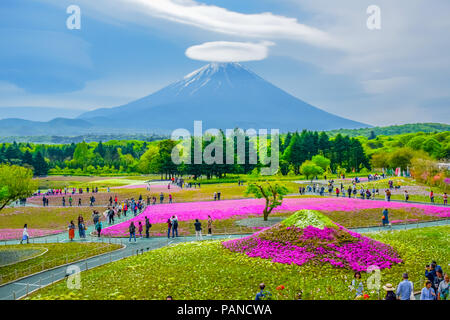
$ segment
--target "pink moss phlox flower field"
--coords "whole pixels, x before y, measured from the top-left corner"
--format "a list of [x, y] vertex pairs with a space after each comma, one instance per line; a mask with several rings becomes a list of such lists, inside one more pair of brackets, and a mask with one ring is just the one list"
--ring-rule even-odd
[[[125, 234], [131, 221], [135, 221], [135, 225], [139, 221], [144, 222], [147, 216], [152, 224], [159, 223], [166, 223], [167, 219], [176, 214], [180, 222], [197, 219], [206, 220], [209, 214], [213, 220], [220, 220], [229, 219], [236, 216], [261, 215], [264, 208], [264, 200], [260, 199], [243, 199], [241, 200], [226, 200], [218, 201], [194, 202], [163, 204], [149, 206], [139, 215], [129, 221], [105, 228], [103, 232], [106, 235], [114, 235]], [[306, 209], [324, 211], [344, 211], [349, 212], [362, 209], [385, 208], [391, 209], [412, 208], [422, 209], [424, 215], [429, 215], [443, 218], [450, 217], [450, 208], [438, 206], [434, 206], [393, 202], [342, 198], [285, 198], [282, 205], [276, 208], [274, 211], [294, 212], [302, 209]]]
[[[23, 229], [0, 229], [0, 240], [18, 239], [22, 239], [22, 235]], [[61, 230], [41, 229], [28, 229], [28, 233], [30, 237], [39, 237], [54, 234], [61, 233], [62, 231]]]
[[266, 229], [244, 238], [231, 240], [223, 242], [223, 246], [231, 251], [245, 254], [250, 257], [256, 257], [270, 260], [277, 263], [302, 265], [310, 261], [329, 263], [335, 267], [351, 269], [355, 271], [366, 271], [371, 266], [377, 266], [382, 269], [389, 268], [394, 264], [402, 263], [401, 259], [391, 246], [376, 241], [346, 229], [336, 224], [336, 227], [326, 227], [322, 229], [310, 226], [303, 229], [295, 227], [285, 227], [282, 223], [273, 227], [272, 230]]
[[[170, 185], [170, 189], [168, 189], [168, 185], [167, 184], [165, 185], [150, 185], [150, 192], [161, 193], [161, 192], [166, 193], [177, 192], [182, 190], [184, 189], [182, 189], [176, 185]], [[148, 185], [146, 184], [140, 184], [138, 185], [129, 185], [114, 187], [111, 188], [111, 190], [116, 189], [147, 189]], [[187, 189], [190, 190], [197, 190], [195, 189]]]

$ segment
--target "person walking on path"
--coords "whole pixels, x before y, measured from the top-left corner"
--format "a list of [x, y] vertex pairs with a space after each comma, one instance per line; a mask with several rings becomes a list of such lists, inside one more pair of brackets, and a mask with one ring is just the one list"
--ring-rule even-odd
[[414, 292], [413, 294], [414, 287], [412, 282], [408, 280], [408, 274], [404, 273], [402, 278], [404, 279], [399, 283], [396, 292], [397, 297], [401, 300], [411, 300], [412, 297], [414, 297]]
[[73, 241], [75, 234], [75, 224], [71, 221], [68, 227], [69, 233], [69, 237], [70, 241]]
[[78, 229], [80, 238], [85, 238], [85, 230], [84, 219], [82, 215], [80, 214], [78, 218]]
[[65, 198], [63, 195], [62, 200], [62, 206], [65, 207]]
[[431, 203], [434, 203], [434, 193], [431, 189], [430, 194], [431, 195], [429, 195]]
[[72, 203], [73, 199], [70, 195], [69, 197], [69, 206], [72, 207]]
[[425, 283], [425, 285], [421, 292], [420, 299], [421, 300], [434, 300], [436, 299], [436, 295], [433, 287], [432, 286], [432, 282], [429, 280], [428, 279]]
[[382, 219], [382, 221], [383, 227], [387, 225], [389, 225], [389, 220], [388, 215], [389, 213], [387, 208], [385, 208], [382, 213], [383, 214]]
[[164, 200], [164, 195], [161, 191], [160, 196], [160, 204], [162, 204]]
[[93, 210], [92, 217], [94, 225], [96, 225], [100, 218], [100, 217], [97, 211], [95, 210]]
[[78, 206], [82, 206], [81, 198], [79, 198], [78, 201]]
[[145, 217], [145, 222], [146, 234], [146, 238], [149, 238], [149, 233], [150, 229], [152, 226], [152, 224], [150, 222], [148, 217]]
[[208, 219], [207, 223], [208, 229], [208, 236], [212, 236], [212, 219], [210, 215], [208, 215]]
[[132, 220], [129, 227], [129, 231], [130, 237], [129, 236], [129, 241], [130, 243], [133, 236], [136, 243], [136, 238], [135, 234], [136, 228], [133, 221]]
[[392, 284], [389, 283], [384, 286], [383, 287], [383, 288], [386, 292], [386, 296], [385, 296], [384, 300], [397, 300], [395, 293], [395, 288], [393, 288]]
[[172, 229], [172, 238], [174, 238], [176, 233], [176, 237], [178, 237], [178, 219], [176, 215], [173, 215], [171, 219]]
[[98, 238], [100, 238], [102, 229], [102, 222], [99, 220], [98, 219], [95, 225], [95, 228], [98, 234]]
[[196, 219], [194, 224], [196, 235], [196, 240], [202, 240], [202, 229], [201, 224], [198, 219]]
[[170, 218], [167, 220], [168, 229], [168, 233], [167, 234], [168, 238], [170, 238], [170, 234], [172, 227], [172, 222]]
[[443, 196], [443, 201], [444, 205], [447, 205], [448, 201], [448, 196], [446, 192], [445, 192]]
[[409, 198], [409, 194], [407, 190], [404, 191], [404, 196], [405, 202], [408, 202]]
[[217, 192], [217, 200], [220, 201], [221, 199], [221, 192], [219, 192], [221, 191]]
[[169, 203], [172, 203], [172, 196], [173, 195], [169, 194]]
[[23, 228], [22, 238], [20, 242], [21, 245], [24, 240], [28, 241], [27, 242], [28, 245], [29, 243], [29, 236], [27, 228], [27, 224], [24, 224], [24, 230]]
[[141, 221], [139, 221], [138, 227], [139, 235], [140, 233], [140, 238], [143, 238], [142, 232], [143, 230], [143, 226]]

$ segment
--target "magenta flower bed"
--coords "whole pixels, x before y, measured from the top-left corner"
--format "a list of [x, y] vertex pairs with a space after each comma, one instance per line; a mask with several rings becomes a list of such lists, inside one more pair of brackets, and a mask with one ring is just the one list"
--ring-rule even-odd
[[[233, 252], [237, 252], [245, 254], [250, 257], [256, 257], [270, 260], [277, 263], [302, 265], [310, 261], [322, 262], [329, 263], [336, 267], [351, 269], [355, 271], [367, 271], [368, 267], [373, 266], [379, 267], [380, 269], [389, 268], [394, 264], [402, 263], [402, 261], [392, 247], [350, 231], [337, 224], [337, 228], [333, 228], [325, 227], [324, 230], [310, 226], [304, 229], [287, 227], [284, 231], [294, 229], [299, 235], [299, 240], [304, 246], [287, 242], [279, 242], [274, 239], [268, 241], [267, 237], [277, 238], [278, 237], [283, 238], [283, 231], [280, 232], [279, 226], [273, 235], [270, 231], [267, 234], [262, 231], [241, 239], [236, 239], [223, 242], [223, 246]], [[349, 234], [353, 238], [353, 242], [340, 242], [338, 231], [343, 231]]]
[[[0, 229], [0, 240], [21, 239], [22, 239], [22, 237], [23, 229]], [[63, 230], [40, 229], [39, 229], [28, 229], [28, 233], [30, 237], [39, 237], [63, 232]]]
[[[168, 189], [168, 184], [164, 185], [150, 185], [150, 192], [156, 192], [160, 193], [161, 192], [165, 193], [170, 192], [177, 192], [182, 190], [182, 189], [175, 185], [170, 184], [170, 189]], [[148, 185], [146, 184], [140, 184], [138, 185], [130, 185], [114, 187], [111, 187], [111, 190], [116, 189], [147, 189]]]
[[[238, 216], [261, 215], [264, 208], [264, 199], [243, 199], [241, 200], [231, 200], [165, 204], [160, 204], [147, 207], [144, 212], [129, 221], [105, 228], [102, 234], [109, 235], [121, 235], [126, 234], [130, 221], [134, 221], [136, 225], [140, 221], [144, 223], [145, 217], [149, 217], [151, 224], [164, 223], [173, 215], [177, 215], [179, 221], [185, 221], [198, 219], [202, 220], [206, 220], [209, 214], [213, 220], [223, 220]], [[383, 208], [393, 209], [410, 208], [416, 208], [423, 209], [425, 215], [429, 215], [443, 218], [450, 217], [450, 208], [436, 206], [380, 201], [365, 200], [350, 198], [285, 198], [281, 206], [276, 208], [274, 211], [294, 212], [302, 209], [306, 209], [324, 211], [352, 211], [364, 209]]]

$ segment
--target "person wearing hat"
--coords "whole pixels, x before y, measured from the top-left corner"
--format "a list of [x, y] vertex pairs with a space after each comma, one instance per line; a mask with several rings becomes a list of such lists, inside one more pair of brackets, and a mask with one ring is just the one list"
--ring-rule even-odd
[[388, 283], [382, 288], [386, 291], [386, 295], [384, 299], [385, 300], [396, 300], [395, 289], [392, 285], [393, 284]]

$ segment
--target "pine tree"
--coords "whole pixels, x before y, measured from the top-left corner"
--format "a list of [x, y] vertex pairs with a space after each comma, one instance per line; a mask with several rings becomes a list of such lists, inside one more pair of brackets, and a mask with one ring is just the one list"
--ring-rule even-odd
[[40, 152], [37, 152], [35, 155], [33, 163], [34, 170], [34, 174], [37, 176], [42, 176], [47, 174], [49, 168], [47, 163], [44, 158]]

